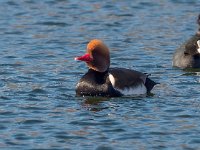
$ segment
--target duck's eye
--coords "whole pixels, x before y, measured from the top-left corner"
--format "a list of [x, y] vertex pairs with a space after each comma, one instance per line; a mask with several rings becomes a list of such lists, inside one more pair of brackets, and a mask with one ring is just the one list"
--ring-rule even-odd
[[190, 54], [188, 52], [184, 52], [184, 55], [187, 56]]

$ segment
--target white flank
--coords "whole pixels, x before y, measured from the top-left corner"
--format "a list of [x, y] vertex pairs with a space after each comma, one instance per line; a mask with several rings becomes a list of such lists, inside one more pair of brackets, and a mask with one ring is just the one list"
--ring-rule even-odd
[[109, 74], [109, 78], [112, 85], [115, 89], [121, 93], [126, 96], [131, 95], [143, 95], [147, 93], [147, 90], [144, 84], [139, 85], [136, 87], [128, 87], [122, 90], [122, 89], [115, 88], [115, 79], [113, 75], [111, 74]]
[[145, 86], [143, 85], [145, 84], [142, 84], [138, 86], [133, 88], [133, 87], [126, 88], [123, 90], [119, 89], [121, 90], [118, 89], [118, 91], [119, 91], [124, 95], [128, 96], [129, 95], [143, 95], [147, 93], [147, 90]]
[[200, 54], [200, 40], [198, 40], [197, 42], [198, 48], [197, 50]]

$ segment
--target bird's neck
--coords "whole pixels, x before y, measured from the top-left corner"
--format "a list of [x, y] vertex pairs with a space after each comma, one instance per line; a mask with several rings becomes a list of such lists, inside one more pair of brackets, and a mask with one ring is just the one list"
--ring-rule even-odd
[[100, 72], [93, 69], [89, 69], [88, 72], [93, 73], [97, 75], [102, 76], [106, 75], [108, 73], [108, 69], [104, 72]]

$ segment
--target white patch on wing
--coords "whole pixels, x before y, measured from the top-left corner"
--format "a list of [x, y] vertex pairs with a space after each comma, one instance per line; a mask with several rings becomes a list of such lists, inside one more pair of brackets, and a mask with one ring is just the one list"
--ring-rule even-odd
[[198, 48], [197, 50], [200, 54], [200, 40], [198, 40], [197, 42]]
[[113, 75], [109, 73], [109, 78], [111, 83], [114, 88], [115, 85], [115, 79]]
[[111, 83], [114, 88], [115, 89], [121, 93], [126, 96], [129, 95], [143, 95], [147, 93], [147, 90], [144, 84], [139, 85], [135, 87], [128, 87], [123, 89], [119, 89], [115, 87], [115, 79], [113, 75], [111, 74], [109, 74], [109, 78]]

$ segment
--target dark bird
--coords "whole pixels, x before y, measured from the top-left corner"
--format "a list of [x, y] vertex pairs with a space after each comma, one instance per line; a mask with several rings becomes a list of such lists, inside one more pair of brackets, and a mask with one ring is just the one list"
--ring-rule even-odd
[[88, 72], [84, 75], [83, 76], [77, 84], [76, 89], [76, 94], [79, 96], [101, 96], [114, 97], [126, 95], [143, 95], [149, 93], [156, 84], [155, 82], [150, 79], [149, 79], [148, 75], [137, 71], [123, 68], [109, 68], [110, 64], [110, 55], [108, 47], [100, 40], [96, 39], [94, 39], [89, 42], [87, 46], [86, 54], [82, 56], [74, 58], [76, 59], [74, 60], [78, 60], [86, 62], [86, 63], [89, 68]]
[[194, 35], [187, 41], [179, 47], [176, 51], [173, 56], [173, 65], [174, 67], [187, 68], [200, 68], [200, 15], [199, 15], [197, 20], [198, 26], [199, 24], [199, 29], [195, 35]]

